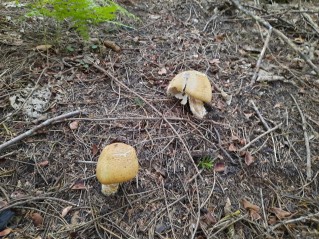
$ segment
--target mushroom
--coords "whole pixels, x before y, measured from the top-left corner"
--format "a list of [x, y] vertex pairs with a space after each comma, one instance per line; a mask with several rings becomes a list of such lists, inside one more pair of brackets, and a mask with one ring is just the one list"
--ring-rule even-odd
[[125, 182], [130, 180], [136, 176], [138, 171], [138, 161], [135, 149], [131, 146], [123, 143], [114, 143], [109, 145], [108, 145], [103, 149], [101, 154], [98, 160], [96, 170], [96, 176], [98, 180], [102, 185], [102, 189], [101, 192], [105, 195], [111, 195], [117, 192], [119, 183]]
[[185, 71], [178, 74], [172, 79], [168, 86], [167, 93], [168, 95], [172, 95], [181, 100], [181, 104], [185, 105], [189, 99], [189, 105], [191, 110], [195, 117], [202, 119], [207, 113], [205, 108], [204, 103], [210, 104], [212, 99], [212, 88], [208, 77], [204, 74], [197, 71], [192, 70], [188, 71]]

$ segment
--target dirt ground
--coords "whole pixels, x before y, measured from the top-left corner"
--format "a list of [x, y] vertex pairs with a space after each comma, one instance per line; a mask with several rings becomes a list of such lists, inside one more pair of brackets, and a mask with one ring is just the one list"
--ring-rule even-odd
[[[318, 185], [319, 135], [318, 92], [319, 82], [314, 68], [305, 62], [297, 52], [273, 29], [267, 43], [269, 30], [227, 1], [165, 1], [120, 1], [120, 3], [140, 20], [122, 19], [129, 27], [121, 27], [105, 24], [91, 29], [91, 39], [85, 42], [73, 30], [68, 22], [59, 27], [52, 21], [35, 18], [23, 19], [24, 7], [0, 6], [0, 144], [24, 133], [47, 119], [78, 110], [82, 112], [48, 124], [27, 137], [2, 150], [0, 157], [0, 221], [4, 221], [0, 234], [4, 238], [171, 238], [319, 238], [319, 192]], [[319, 64], [319, 3], [313, 1], [302, 2], [302, 8], [296, 2], [270, 4], [265, 1], [242, 1], [243, 8], [264, 19], [293, 42], [316, 68]], [[100, 185], [95, 176], [96, 162], [103, 147], [114, 142], [122, 142], [132, 145], [138, 153], [140, 169], [136, 178], [121, 185], [117, 194], [107, 197], [101, 194]], [[178, 99], [166, 95], [167, 84], [177, 73], [191, 69], [207, 74], [214, 88], [212, 106], [207, 105], [208, 113], [203, 120], [195, 119], [187, 105], [181, 105]], [[120, 47], [121, 51], [104, 46], [105, 39]], [[53, 46], [47, 50], [39, 46], [48, 44]], [[9, 212], [12, 216], [9, 221], [5, 219]]]

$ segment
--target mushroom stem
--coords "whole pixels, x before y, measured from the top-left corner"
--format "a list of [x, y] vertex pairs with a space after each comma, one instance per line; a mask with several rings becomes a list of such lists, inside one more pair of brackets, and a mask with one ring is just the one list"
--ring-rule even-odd
[[109, 196], [115, 194], [117, 192], [119, 185], [118, 183], [113, 183], [115, 184], [102, 184], [102, 186], [101, 191], [103, 195]]
[[192, 112], [194, 116], [200, 119], [201, 119], [205, 116], [207, 112], [204, 106], [204, 103], [200, 100], [198, 100], [193, 97], [189, 96], [189, 105]]

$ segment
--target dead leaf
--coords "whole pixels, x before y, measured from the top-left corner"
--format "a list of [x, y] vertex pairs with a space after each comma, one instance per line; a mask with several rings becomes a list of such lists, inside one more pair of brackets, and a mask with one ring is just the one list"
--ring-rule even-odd
[[31, 216], [31, 218], [33, 222], [33, 224], [37, 227], [43, 224], [43, 217], [38, 213], [33, 213]]
[[241, 203], [246, 210], [248, 210], [250, 216], [252, 220], [257, 220], [261, 219], [261, 217], [259, 213], [260, 211], [260, 207], [258, 207], [258, 206], [251, 203], [247, 200], [242, 198]]
[[7, 206], [8, 203], [6, 203], [8, 202], [2, 199], [1, 201], [0, 199], [0, 209], [6, 206]]
[[69, 126], [71, 130], [73, 130], [77, 129], [79, 125], [79, 121], [74, 121], [70, 123]]
[[216, 104], [215, 104], [218, 109], [220, 110], [224, 110], [225, 108], [225, 103], [224, 105], [223, 101], [219, 100], [217, 100]]
[[220, 163], [216, 163], [214, 166], [214, 171], [217, 172], [224, 172], [226, 167], [224, 162], [218, 162]]
[[74, 226], [78, 224], [79, 224], [81, 217], [79, 215], [79, 211], [75, 211], [73, 214], [73, 216], [71, 218], [71, 224]]
[[298, 93], [301, 94], [305, 94], [306, 92], [307, 91], [303, 88], [299, 88]]
[[249, 210], [249, 213], [252, 220], [257, 220], [261, 219], [261, 217], [259, 213], [254, 210]]
[[277, 219], [276, 216], [271, 216], [271, 214], [268, 218], [268, 223], [269, 225], [273, 225], [277, 223]]
[[246, 51], [242, 49], [238, 49], [238, 53], [239, 52], [241, 56], [245, 56], [248, 55]]
[[42, 51], [46, 51], [50, 49], [51, 47], [52, 49], [52, 45], [39, 45], [34, 48], [37, 50]]
[[0, 237], [3, 237], [8, 235], [12, 232], [12, 228], [8, 228], [4, 229], [4, 230], [0, 232]]
[[231, 140], [234, 141], [239, 141], [239, 137], [235, 135], [232, 135]]
[[291, 216], [291, 213], [280, 208], [274, 207], [270, 208], [269, 207], [269, 211], [275, 214], [277, 218], [281, 220], [282, 219], [283, 219], [287, 218]]
[[249, 152], [246, 152], [245, 155], [245, 162], [247, 166], [248, 164], [248, 166], [252, 164], [252, 162], [253, 164], [255, 160], [255, 156], [254, 158]]
[[98, 149], [99, 150], [97, 145], [95, 144], [93, 144], [92, 147], [91, 151], [92, 149], [92, 155], [94, 156], [98, 153]]
[[72, 187], [71, 189], [74, 190], [83, 190], [87, 189], [83, 181], [82, 181], [75, 183]]
[[208, 211], [208, 212], [204, 214], [204, 220], [206, 224], [211, 225], [215, 225], [217, 223], [217, 219], [215, 218], [214, 213], [213, 211]]
[[45, 166], [49, 165], [49, 161], [47, 160], [43, 161], [42, 161], [37, 164], [37, 165], [41, 167], [45, 167]]
[[229, 151], [232, 152], [238, 151], [237, 147], [232, 143], [231, 143], [228, 148]]
[[271, 54], [266, 54], [265, 59], [266, 59], [270, 61], [276, 60], [275, 59], [275, 57]]
[[246, 140], [244, 139], [240, 139], [240, 143], [239, 141], [240, 145], [246, 145]]
[[216, 35], [214, 39], [216, 42], [222, 42], [223, 41], [225, 37], [225, 33], [221, 33], [221, 34]]
[[260, 210], [260, 207], [251, 203], [247, 200], [245, 198], [241, 200], [242, 206], [246, 209], [251, 209], [256, 211], [257, 212], [261, 211]]
[[72, 208], [74, 206], [69, 206], [67, 207], [62, 210], [61, 217], [64, 218], [69, 212]]
[[220, 62], [220, 60], [218, 59], [213, 59], [208, 62], [213, 65], [218, 65]]
[[303, 44], [304, 43], [304, 39], [300, 37], [296, 38], [292, 41], [296, 44]]
[[156, 176], [161, 179], [165, 178], [167, 175], [166, 176], [166, 171], [161, 167], [155, 163], [153, 164], [152, 165], [152, 166], [155, 170], [156, 171], [155, 176]]
[[250, 117], [254, 114], [252, 113], [244, 113], [244, 115], [246, 119], [250, 119]]
[[284, 103], [280, 102], [278, 104], [277, 102], [273, 108], [282, 108], [283, 104]]
[[167, 71], [165, 67], [161, 68], [158, 72], [159, 75], [163, 75], [167, 74]]
[[115, 42], [107, 40], [106, 39], [103, 43], [105, 47], [109, 48], [116, 52], [120, 52], [121, 50], [121, 49]]

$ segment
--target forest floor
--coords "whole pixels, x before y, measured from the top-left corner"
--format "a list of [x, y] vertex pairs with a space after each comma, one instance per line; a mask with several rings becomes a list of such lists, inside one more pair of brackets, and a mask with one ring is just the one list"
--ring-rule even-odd
[[[22, 7], [0, 4], [0, 145], [49, 119], [75, 111], [74, 115], [52, 122], [2, 150], [0, 156], [0, 200], [1, 236], [8, 238], [195, 238], [319, 238], [319, 182], [318, 178], [319, 160], [319, 82], [315, 72], [319, 64], [319, 23], [318, 6], [306, 1], [301, 8], [297, 3], [274, 4], [243, 2], [243, 8], [269, 22], [273, 29], [270, 36], [269, 30], [227, 1], [121, 1], [122, 5], [140, 19], [123, 21], [132, 27], [115, 27], [107, 23], [91, 29], [91, 38], [86, 42], [76, 34], [67, 22], [58, 28], [53, 22], [34, 17], [21, 19], [26, 10]], [[101, 194], [100, 185], [95, 176], [96, 162], [103, 147], [114, 142], [122, 142], [132, 145], [138, 153], [140, 168], [136, 178], [121, 185], [118, 192], [109, 198]], [[180, 100], [167, 96], [166, 91], [169, 82], [177, 73], [192, 69], [207, 74], [213, 86], [213, 100], [204, 119], [196, 119], [187, 106], [180, 105]], [[289, 40], [298, 49], [292, 49]], [[113, 44], [102, 44], [106, 40]]]

